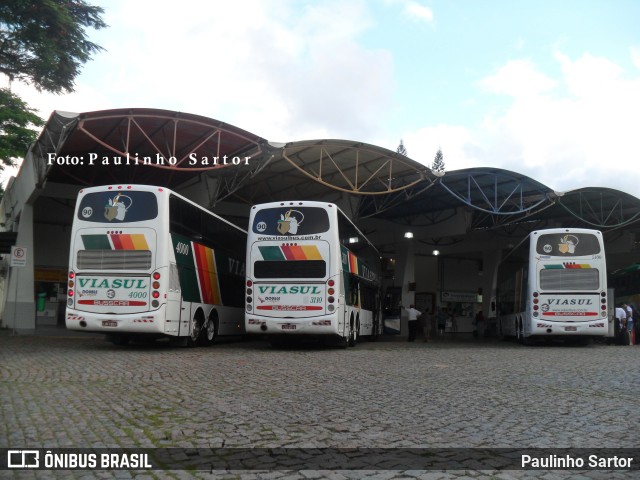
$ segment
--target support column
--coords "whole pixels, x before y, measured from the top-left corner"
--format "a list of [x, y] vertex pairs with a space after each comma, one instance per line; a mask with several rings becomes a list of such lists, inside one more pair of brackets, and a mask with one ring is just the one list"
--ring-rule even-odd
[[487, 329], [489, 329], [489, 333], [496, 334], [495, 325], [496, 310], [495, 312], [498, 267], [502, 257], [502, 250], [485, 250], [483, 253], [483, 278], [482, 282], [483, 296], [483, 302], [482, 307]]
[[[414, 239], [403, 239], [398, 243], [398, 253], [397, 257], [395, 277], [401, 281], [401, 299], [403, 307], [407, 307], [411, 304], [415, 304], [415, 291], [409, 291], [409, 283], [415, 283], [415, 264], [414, 243]], [[401, 336], [408, 336], [408, 318], [405, 311], [401, 309]]]
[[27, 259], [25, 267], [10, 267], [9, 279], [3, 316], [3, 324], [18, 333], [34, 333], [36, 327], [35, 320], [34, 264], [34, 258], [35, 254], [33, 238], [33, 205], [27, 203], [22, 208], [19, 219], [16, 245], [27, 249]]

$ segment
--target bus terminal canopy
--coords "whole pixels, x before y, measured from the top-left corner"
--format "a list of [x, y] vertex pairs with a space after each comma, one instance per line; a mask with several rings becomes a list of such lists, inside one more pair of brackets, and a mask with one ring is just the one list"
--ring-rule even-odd
[[249, 205], [263, 202], [295, 199], [337, 201], [346, 197], [358, 200], [354, 219], [379, 218], [410, 226], [434, 226], [462, 213], [467, 216], [468, 230], [494, 230], [508, 233], [523, 227], [529, 231], [552, 223], [598, 229], [640, 232], [640, 199], [617, 190], [587, 186], [567, 192], [556, 192], [532, 178], [507, 170], [483, 167], [437, 173], [420, 163], [400, 154], [377, 146], [349, 140], [308, 140], [277, 144], [229, 124], [202, 116], [165, 110], [133, 108], [80, 113], [53, 112], [26, 159], [35, 162], [37, 182], [46, 197], [48, 184], [74, 185], [78, 187], [117, 183], [158, 184], [179, 191], [200, 182], [210, 188], [208, 209], [226, 201]]

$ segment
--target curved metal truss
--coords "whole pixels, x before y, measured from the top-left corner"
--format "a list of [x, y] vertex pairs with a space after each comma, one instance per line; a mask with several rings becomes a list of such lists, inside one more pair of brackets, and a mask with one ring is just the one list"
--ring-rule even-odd
[[513, 215], [533, 211], [540, 206], [549, 202], [551, 191], [540, 184], [524, 176], [520, 177], [499, 171], [484, 172], [480, 171], [465, 172], [461, 171], [442, 177], [440, 184], [455, 197], [468, 206], [491, 215]]
[[261, 139], [224, 123], [201, 120], [197, 117], [165, 114], [158, 112], [134, 112], [126, 114], [114, 113], [107, 115], [90, 115], [86, 117], [80, 117], [76, 128], [105, 150], [134, 164], [169, 170], [185, 169], [196, 172], [213, 170], [238, 165], [247, 157], [258, 155], [262, 152]]
[[408, 189], [429, 178], [427, 169], [400, 154], [366, 144], [334, 140], [327, 140], [319, 142], [302, 142], [285, 145], [282, 149], [282, 158], [305, 176], [327, 187], [352, 194], [363, 195], [387, 195]]
[[583, 189], [570, 192], [558, 197], [558, 204], [567, 212], [574, 217], [594, 227], [604, 229], [614, 229], [627, 226], [640, 220], [640, 212], [637, 199], [618, 191], [599, 188], [600, 189]]

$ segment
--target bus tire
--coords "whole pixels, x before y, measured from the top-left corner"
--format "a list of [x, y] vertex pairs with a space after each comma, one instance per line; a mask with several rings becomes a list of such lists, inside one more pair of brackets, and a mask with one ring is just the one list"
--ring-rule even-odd
[[187, 347], [194, 347], [199, 344], [200, 338], [203, 332], [204, 324], [204, 315], [201, 309], [198, 309], [194, 315], [191, 324], [189, 335], [187, 338]]
[[201, 338], [201, 343], [204, 345], [213, 345], [217, 339], [218, 333], [218, 327], [219, 323], [217, 313], [215, 310], [212, 310], [211, 314], [210, 314], [205, 327], [202, 333]]
[[356, 345], [357, 338], [356, 337], [356, 327], [353, 315], [353, 313], [350, 318], [350, 326], [348, 340], [348, 346], [353, 347]]

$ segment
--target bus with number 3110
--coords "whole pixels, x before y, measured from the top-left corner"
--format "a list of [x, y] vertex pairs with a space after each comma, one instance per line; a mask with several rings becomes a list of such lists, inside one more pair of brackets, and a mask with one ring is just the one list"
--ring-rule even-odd
[[354, 346], [360, 336], [376, 337], [381, 333], [380, 300], [380, 257], [378, 252], [362, 233], [335, 204], [310, 201], [289, 201], [262, 204], [253, 206], [250, 213], [247, 249], [246, 308], [246, 333], [267, 335], [273, 344], [313, 337], [324, 340], [335, 339], [340, 346]]
[[244, 335], [244, 298], [243, 293], [246, 232], [238, 227], [170, 190], [156, 186], [134, 185], [113, 185], [82, 189], [78, 196], [72, 229], [67, 292], [66, 326], [71, 330], [105, 333], [114, 344], [127, 344], [130, 340], [168, 338], [176, 345], [212, 344], [218, 335]]

